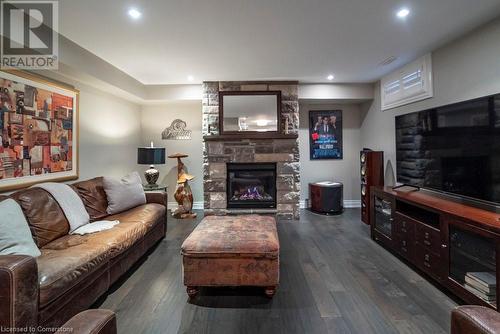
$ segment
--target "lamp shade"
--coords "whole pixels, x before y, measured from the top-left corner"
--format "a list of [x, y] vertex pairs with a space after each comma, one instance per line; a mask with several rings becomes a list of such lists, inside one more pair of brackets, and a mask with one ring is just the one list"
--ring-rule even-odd
[[165, 162], [165, 157], [166, 153], [165, 148], [151, 147], [141, 147], [143, 148], [138, 148], [137, 162], [138, 164], [151, 165], [164, 164]]

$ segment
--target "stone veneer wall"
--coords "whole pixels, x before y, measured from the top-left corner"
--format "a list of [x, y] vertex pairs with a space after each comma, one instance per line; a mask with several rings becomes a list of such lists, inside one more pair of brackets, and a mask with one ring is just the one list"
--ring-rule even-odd
[[[221, 139], [204, 141], [203, 153], [204, 169], [204, 202], [205, 214], [226, 214], [232, 212], [227, 207], [227, 199], [226, 188], [227, 179], [226, 162], [247, 163], [275, 162], [277, 166], [277, 214], [282, 217], [290, 219], [299, 217], [300, 170], [298, 140], [298, 139], [251, 139], [229, 140]], [[211, 135], [218, 135], [219, 113], [219, 91], [281, 91], [282, 98], [281, 109], [282, 124], [284, 128], [288, 117], [288, 133], [298, 133], [299, 121], [298, 83], [294, 82], [274, 82], [204, 82], [202, 108], [203, 121], [202, 128], [204, 136]], [[233, 212], [239, 212], [236, 208]], [[282, 127], [281, 132], [285, 132]]]

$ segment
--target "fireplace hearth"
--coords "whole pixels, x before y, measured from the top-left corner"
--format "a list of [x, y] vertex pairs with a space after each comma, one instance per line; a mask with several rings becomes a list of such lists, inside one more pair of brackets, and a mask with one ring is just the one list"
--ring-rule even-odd
[[276, 208], [276, 163], [227, 163], [227, 208]]

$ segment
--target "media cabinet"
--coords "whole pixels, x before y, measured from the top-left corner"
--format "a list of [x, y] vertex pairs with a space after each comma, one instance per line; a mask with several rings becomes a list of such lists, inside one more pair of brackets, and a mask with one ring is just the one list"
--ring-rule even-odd
[[[443, 198], [436, 194], [423, 190], [396, 190], [386, 187], [373, 187], [371, 193], [371, 238], [398, 255], [412, 265], [469, 304], [482, 305], [496, 309], [500, 294], [496, 287], [500, 277], [500, 243], [500, 214], [465, 205]], [[474, 272], [492, 278], [487, 287], [488, 292], [479, 292], [471, 287], [471, 276], [477, 276]]]

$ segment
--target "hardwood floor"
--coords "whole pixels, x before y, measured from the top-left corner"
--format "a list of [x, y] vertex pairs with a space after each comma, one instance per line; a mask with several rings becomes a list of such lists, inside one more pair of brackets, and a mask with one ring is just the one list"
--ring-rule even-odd
[[169, 218], [167, 236], [150, 255], [125, 278], [116, 284], [107, 296], [95, 306], [116, 310], [120, 334], [134, 333], [377, 333], [449, 333], [450, 311], [457, 303], [402, 262], [369, 238], [369, 228], [360, 222], [360, 213], [358, 209], [347, 209], [342, 216], [326, 217], [302, 211], [300, 222], [283, 221], [277, 224], [281, 246], [281, 261], [280, 286], [276, 295], [272, 300], [266, 298], [261, 289], [247, 288], [202, 289], [199, 296], [190, 303], [182, 283], [180, 246], [199, 221], [180, 221]]

